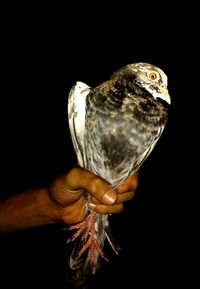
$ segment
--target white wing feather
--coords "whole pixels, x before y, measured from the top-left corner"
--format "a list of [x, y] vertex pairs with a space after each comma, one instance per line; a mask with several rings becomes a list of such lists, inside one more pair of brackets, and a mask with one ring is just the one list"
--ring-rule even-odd
[[69, 95], [68, 104], [68, 118], [70, 131], [74, 148], [77, 156], [78, 164], [83, 167], [86, 167], [86, 160], [85, 156], [86, 156], [84, 140], [85, 138], [85, 118], [86, 102], [86, 98], [90, 90], [89, 86], [82, 82], [76, 82], [76, 83], [72, 88], [70, 91]]

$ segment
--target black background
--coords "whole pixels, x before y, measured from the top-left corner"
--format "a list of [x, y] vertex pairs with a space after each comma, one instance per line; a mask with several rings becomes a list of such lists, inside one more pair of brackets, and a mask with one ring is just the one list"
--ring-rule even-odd
[[[190, 65], [196, 60], [195, 55], [196, 40], [191, 32], [193, 25], [191, 21], [189, 30], [186, 16], [190, 15], [189, 9], [186, 15], [173, 14], [171, 9], [166, 15], [155, 12], [151, 15], [147, 8], [146, 14], [130, 11], [131, 7], [119, 8], [118, 14], [113, 6], [109, 11], [105, 6], [100, 10], [97, 4], [92, 13], [85, 13], [81, 6], [60, 8], [58, 12], [52, 7], [25, 7], [25, 12], [15, 13], [15, 7], [7, 9], [1, 28], [1, 160], [1, 198], [32, 188], [47, 185], [53, 178], [66, 171], [76, 163], [67, 123], [67, 95], [72, 85], [78, 80], [94, 86], [105, 80], [117, 69], [126, 64], [141, 61], [152, 63], [163, 69], [169, 77], [169, 90], [172, 102], [167, 126], [159, 142], [152, 153], [143, 165], [140, 172], [140, 181], [137, 196], [134, 200], [126, 204], [124, 212], [111, 218], [112, 227], [118, 241], [122, 247], [121, 255], [111, 258], [111, 263], [104, 266], [97, 273], [90, 288], [114, 287], [133, 288], [146, 288], [152, 286], [160, 288], [192, 283], [195, 276], [195, 270], [193, 265], [195, 236], [195, 231], [193, 227], [194, 199], [193, 191], [188, 189], [191, 183], [190, 174], [190, 165], [192, 129], [188, 124], [195, 116], [190, 99], [194, 96], [191, 80], [193, 73]], [[0, 288], [10, 288], [14, 285], [23, 288], [35, 285], [39, 288], [71, 288], [65, 279], [65, 273], [67, 260], [66, 253], [65, 236], [60, 225], [52, 225], [25, 231], [2, 237], [0, 262], [1, 268]]]

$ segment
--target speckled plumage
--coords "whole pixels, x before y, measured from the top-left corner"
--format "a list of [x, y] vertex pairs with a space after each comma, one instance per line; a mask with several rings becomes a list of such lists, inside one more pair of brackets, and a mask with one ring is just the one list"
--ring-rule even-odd
[[[79, 165], [89, 170], [107, 180], [115, 188], [130, 175], [135, 173], [148, 156], [161, 136], [168, 117], [167, 107], [170, 103], [170, 97], [167, 90], [167, 77], [162, 70], [148, 63], [135, 63], [123, 67], [113, 74], [109, 80], [104, 82], [95, 88], [91, 88], [81, 82], [77, 82], [70, 92], [68, 109], [69, 115], [69, 123], [73, 144], [76, 152]], [[105, 229], [108, 224], [108, 217], [103, 216], [103, 227], [94, 221], [95, 227], [93, 232], [98, 241], [101, 248], [103, 248], [106, 236]], [[84, 266], [91, 266], [94, 272], [98, 265], [99, 253], [96, 252], [95, 259], [92, 265], [88, 258]], [[76, 269], [76, 261], [73, 259], [73, 265]], [[102, 218], [100, 214], [97, 218]], [[93, 213], [88, 211], [89, 215]]]

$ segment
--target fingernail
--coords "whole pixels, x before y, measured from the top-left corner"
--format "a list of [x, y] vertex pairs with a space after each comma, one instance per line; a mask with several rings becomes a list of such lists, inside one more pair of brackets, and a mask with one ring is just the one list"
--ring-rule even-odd
[[88, 207], [93, 210], [94, 209], [96, 208], [96, 205], [93, 203], [88, 203]]
[[110, 189], [103, 195], [102, 200], [102, 201], [109, 205], [112, 205], [116, 200], [117, 196], [116, 192], [112, 189]]
[[118, 193], [121, 193], [121, 191], [119, 187], [118, 187], [114, 190]]

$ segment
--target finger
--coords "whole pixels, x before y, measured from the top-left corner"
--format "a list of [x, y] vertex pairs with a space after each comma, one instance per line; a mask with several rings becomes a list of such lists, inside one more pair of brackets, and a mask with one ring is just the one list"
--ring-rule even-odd
[[71, 204], [71, 205], [64, 208], [63, 209], [62, 211], [59, 211], [59, 216], [62, 221], [68, 225], [70, 225], [83, 221], [85, 217], [85, 205], [86, 201], [84, 197], [82, 197], [75, 203]]
[[114, 214], [119, 213], [123, 211], [124, 207], [123, 203], [117, 204], [115, 204], [111, 206], [107, 205], [109, 206], [107, 206], [103, 204], [99, 204], [89, 203], [89, 208], [93, 210], [98, 213], [103, 214]]
[[137, 189], [138, 185], [138, 181], [139, 175], [137, 171], [135, 174], [129, 177], [120, 185], [118, 186], [120, 187], [116, 188], [117, 193], [121, 194], [128, 191], [135, 191]]
[[132, 200], [135, 196], [136, 192], [135, 194], [135, 191], [128, 191], [130, 192], [126, 192], [122, 194], [118, 194], [117, 200], [116, 200], [115, 204], [123, 203], [127, 201]]
[[106, 181], [94, 174], [84, 169], [80, 168], [75, 168], [70, 171], [66, 177], [68, 186], [73, 190], [83, 189], [90, 193], [92, 197], [93, 197], [99, 201], [106, 205], [110, 205], [114, 204], [117, 198], [117, 194]]
[[[135, 191], [129, 191], [131, 192], [126, 192], [122, 194], [118, 194], [117, 199], [115, 202], [115, 204], [123, 203], [127, 201], [132, 200], [135, 196], [136, 195]], [[100, 204], [100, 202], [96, 199], [92, 197], [91, 199], [91, 203], [98, 204]]]

